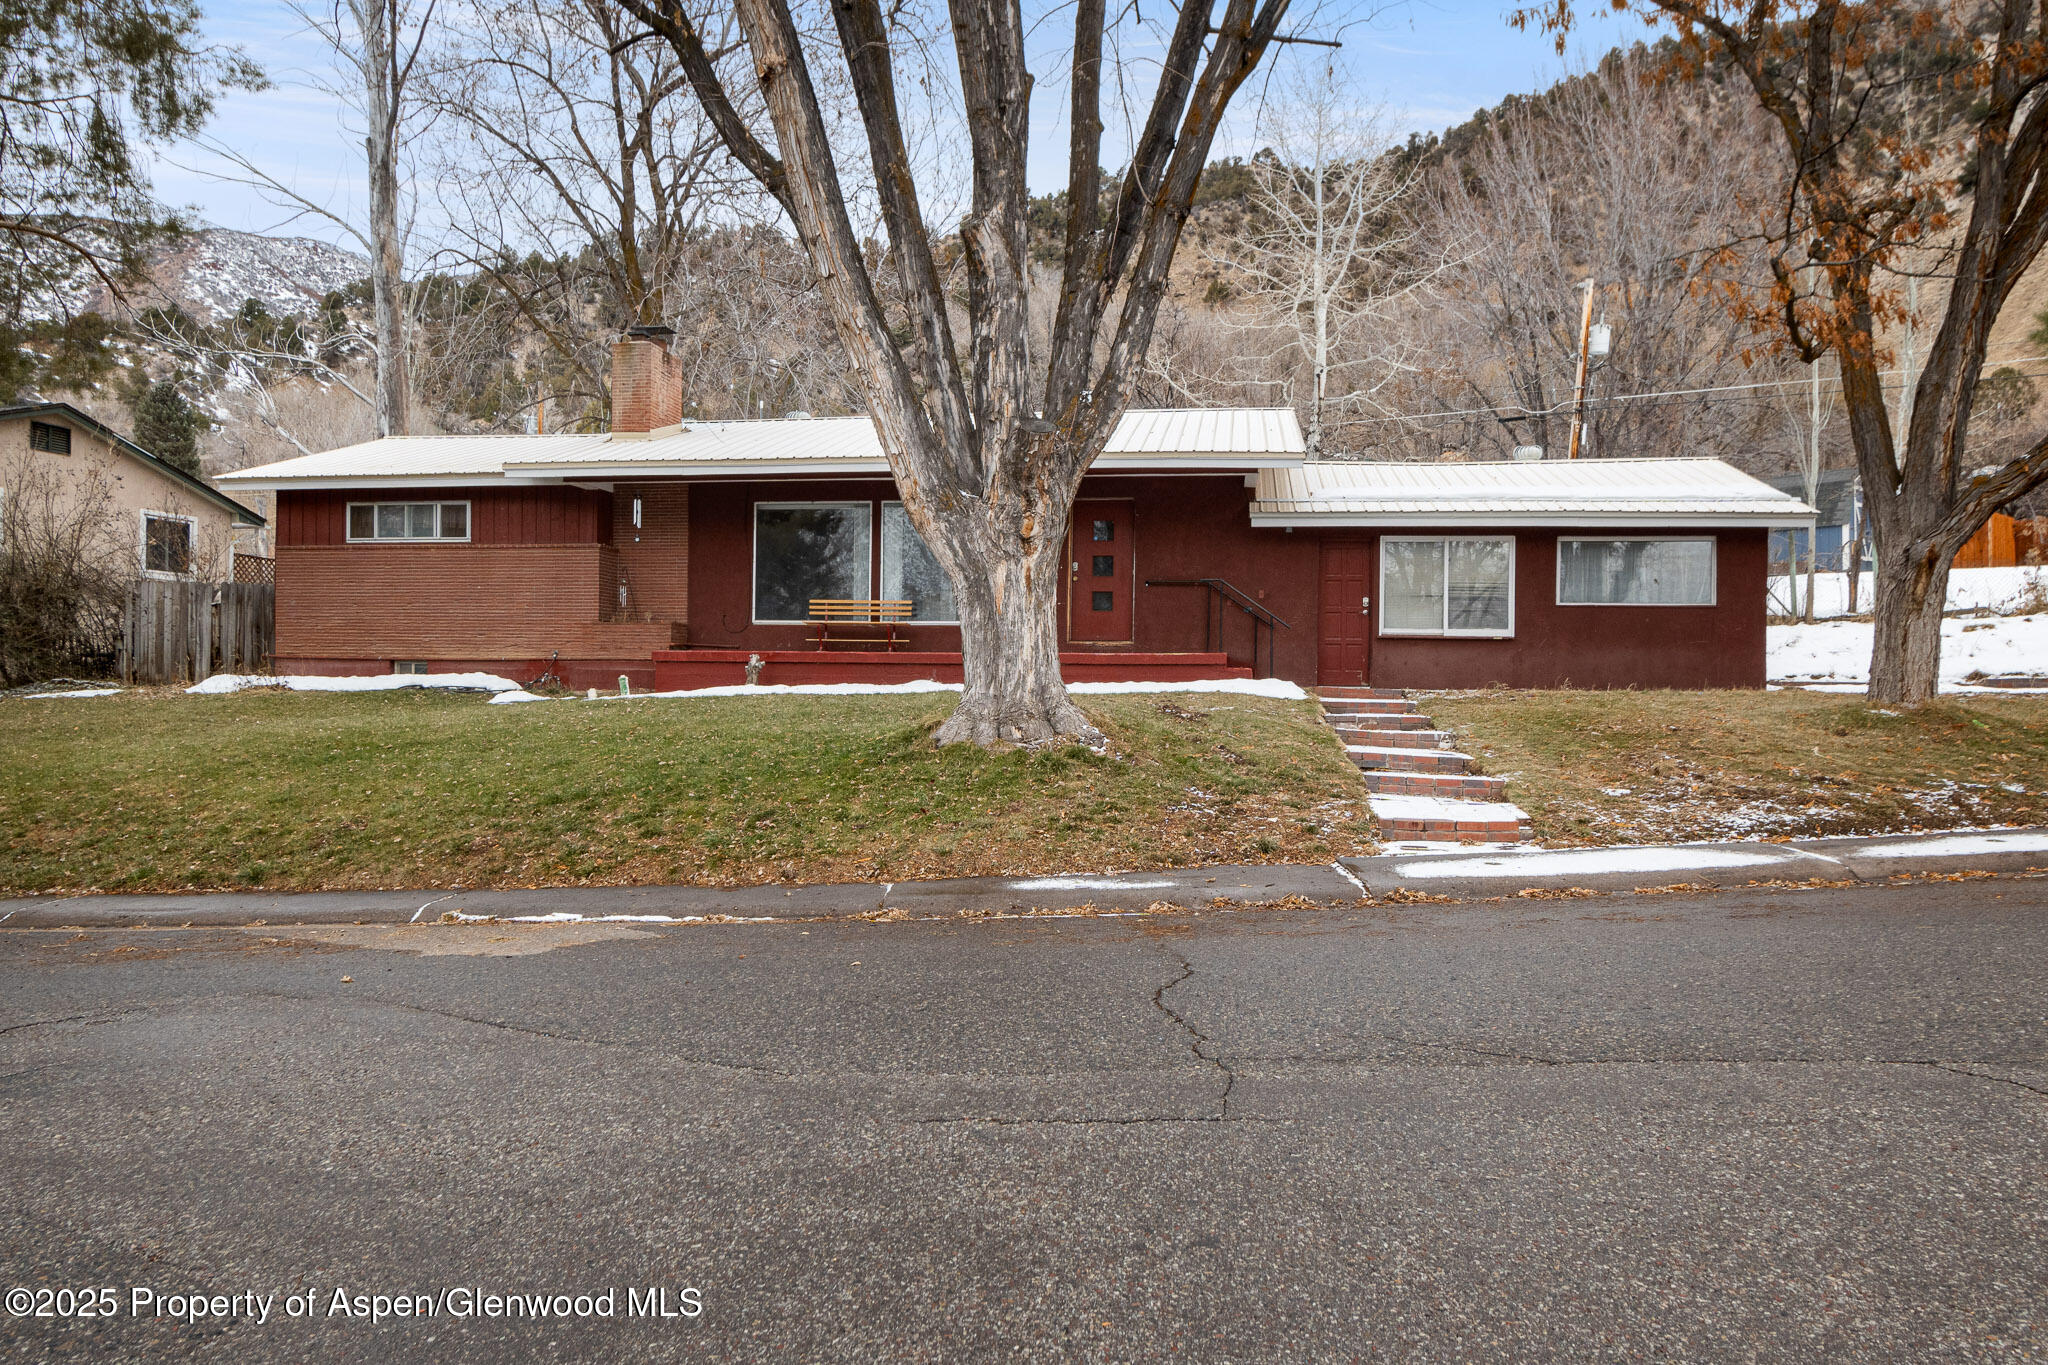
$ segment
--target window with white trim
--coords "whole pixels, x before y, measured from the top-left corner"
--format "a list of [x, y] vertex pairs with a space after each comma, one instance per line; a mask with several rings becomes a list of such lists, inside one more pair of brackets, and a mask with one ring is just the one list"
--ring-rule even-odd
[[1503, 637], [1513, 635], [1513, 592], [1514, 542], [1512, 538], [1381, 537], [1380, 635], [1415, 635]]
[[142, 515], [142, 561], [144, 570], [149, 573], [176, 576], [188, 575], [192, 570], [196, 524], [192, 518], [179, 515], [144, 511]]
[[756, 623], [791, 624], [807, 622], [811, 600], [864, 600], [872, 597], [872, 502], [842, 503], [756, 503], [754, 525], [753, 619]]
[[881, 504], [881, 599], [906, 600], [912, 602], [911, 621], [957, 624], [958, 616], [949, 579], [917, 532], [901, 502], [887, 500]]
[[347, 540], [351, 542], [387, 541], [467, 541], [470, 537], [470, 504], [466, 502], [381, 502], [377, 503], [349, 503], [347, 509]]
[[1713, 606], [1716, 600], [1716, 540], [1711, 537], [1657, 539], [1627, 537], [1608, 539], [1559, 539], [1558, 547], [1557, 603], [1564, 605]]

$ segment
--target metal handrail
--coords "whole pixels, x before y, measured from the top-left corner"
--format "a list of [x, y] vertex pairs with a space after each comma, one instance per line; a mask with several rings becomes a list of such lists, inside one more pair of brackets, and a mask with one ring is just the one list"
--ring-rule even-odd
[[1254, 637], [1252, 667], [1256, 673], [1258, 666], [1258, 634], [1261, 627], [1266, 630], [1267, 653], [1267, 676], [1273, 676], [1275, 629], [1291, 629], [1291, 625], [1226, 580], [1218, 578], [1147, 580], [1146, 587], [1185, 586], [1201, 586], [1209, 592], [1214, 611], [1205, 606], [1205, 652], [1209, 651], [1220, 630], [1220, 604], [1227, 602], [1252, 618]]

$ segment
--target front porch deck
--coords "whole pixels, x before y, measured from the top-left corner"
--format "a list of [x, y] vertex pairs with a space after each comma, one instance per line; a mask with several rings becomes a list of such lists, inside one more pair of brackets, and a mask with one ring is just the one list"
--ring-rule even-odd
[[[696, 648], [653, 651], [655, 690], [670, 691], [744, 684], [748, 661], [757, 654], [764, 662], [758, 681], [763, 684], [875, 683], [884, 684], [924, 680], [962, 682], [962, 655], [957, 652], [762, 650]], [[1192, 681], [1255, 676], [1250, 668], [1232, 664], [1224, 653], [1149, 653], [1093, 651], [1061, 653], [1061, 671], [1068, 682], [1139, 682]]]

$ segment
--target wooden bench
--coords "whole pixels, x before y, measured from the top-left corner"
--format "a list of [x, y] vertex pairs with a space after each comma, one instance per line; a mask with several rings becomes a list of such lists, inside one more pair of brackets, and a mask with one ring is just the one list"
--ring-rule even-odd
[[[869, 599], [864, 600], [810, 599], [808, 615], [816, 627], [816, 645], [822, 652], [833, 644], [863, 646], [878, 645], [887, 651], [898, 650], [908, 642], [897, 634], [897, 624], [911, 620], [913, 604], [910, 600]], [[861, 635], [834, 635], [833, 628], [850, 627], [880, 628], [880, 634], [871, 630]]]

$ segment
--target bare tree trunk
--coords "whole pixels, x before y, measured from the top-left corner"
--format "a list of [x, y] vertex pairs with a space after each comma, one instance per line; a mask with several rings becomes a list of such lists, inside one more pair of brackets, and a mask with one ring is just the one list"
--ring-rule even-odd
[[1945, 551], [1939, 542], [1920, 542], [1906, 552], [1880, 555], [1876, 568], [1874, 643], [1869, 692], [1871, 700], [1916, 706], [1937, 696], [1942, 621], [1946, 600], [1946, 588], [1953, 551]]
[[950, 570], [961, 627], [965, 686], [962, 702], [934, 735], [939, 743], [1036, 745], [1071, 736], [1099, 744], [1101, 736], [1069, 698], [1060, 675], [1056, 604], [1066, 556], [1065, 534], [1072, 499], [1045, 493], [981, 511], [965, 505], [942, 515], [941, 533], [927, 539], [934, 546], [974, 545], [974, 563], [963, 573]]
[[396, 163], [397, 100], [395, 15], [388, 0], [357, 0], [357, 15], [363, 44], [362, 65], [365, 78], [366, 150], [370, 202], [371, 282], [376, 353], [375, 410], [379, 437], [407, 434], [409, 401], [404, 308], [402, 296], [403, 258], [398, 219], [398, 187]]

